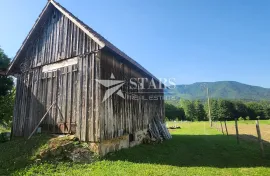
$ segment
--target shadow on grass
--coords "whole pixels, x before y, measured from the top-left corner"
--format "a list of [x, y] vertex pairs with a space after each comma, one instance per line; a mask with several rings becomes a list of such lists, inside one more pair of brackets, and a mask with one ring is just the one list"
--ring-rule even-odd
[[119, 160], [127, 161], [137, 163], [147, 163], [187, 167], [202, 166], [224, 168], [228, 167], [232, 168], [241, 167], [270, 167], [270, 149], [269, 145], [265, 145], [265, 151], [266, 157], [262, 159], [258, 142], [242, 140], [239, 145], [236, 142], [236, 137], [232, 135], [228, 136], [220, 135], [173, 135], [173, 139], [166, 141], [161, 144], [152, 145], [148, 144], [144, 144], [136, 147], [109, 154], [105, 159], [114, 161]]
[[23, 169], [24, 168], [28, 165], [32, 163], [33, 163], [33, 158], [30, 157], [34, 156], [38, 149], [44, 145], [46, 145], [51, 136], [47, 135], [34, 135], [30, 140], [26, 140], [23, 138], [14, 138], [10, 141], [4, 143], [0, 143], [0, 175], [9, 175], [17, 170]]
[[[105, 157], [106, 160], [116, 161], [117, 160], [127, 161], [135, 163], [143, 163], [167, 165], [183, 167], [207, 167], [228, 168], [255, 167], [270, 167], [270, 149], [269, 145], [265, 145], [265, 150], [266, 158], [261, 158], [258, 142], [241, 140], [239, 146], [236, 142], [236, 136], [214, 135], [173, 135], [173, 139], [165, 141], [161, 144], [143, 144], [130, 149], [126, 149], [110, 154]], [[0, 175], [9, 175], [25, 168], [34, 162], [32, 156], [35, 156], [37, 151], [44, 145], [47, 145], [52, 136], [46, 135], [37, 135], [32, 137], [29, 141], [25, 141], [22, 137], [5, 143], [0, 143]]]

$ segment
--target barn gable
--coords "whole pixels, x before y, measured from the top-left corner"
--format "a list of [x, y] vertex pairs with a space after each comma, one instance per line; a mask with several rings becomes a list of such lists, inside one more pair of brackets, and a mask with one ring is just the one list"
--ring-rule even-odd
[[[27, 55], [25, 49], [30, 44], [35, 43], [30, 39], [35, 39], [40, 33], [39, 31], [44, 27], [47, 20], [52, 20], [48, 22], [57, 22], [57, 25], [54, 27], [64, 34], [70, 34], [70, 31], [61, 31], [61, 25], [63, 26], [72, 23], [74, 24], [74, 28], [78, 31], [78, 29], [84, 32], [88, 37], [92, 39], [94, 43], [96, 43], [98, 49], [104, 48], [109, 50], [115, 54], [118, 55], [128, 63], [141, 71], [147, 75], [153, 78], [158, 81], [158, 79], [138, 63], [123, 52], [91, 28], [76, 17], [66, 9], [58, 3], [53, 0], [49, 0], [30, 32], [17, 53], [13, 61], [8, 70], [8, 74], [14, 73], [18, 73], [20, 69], [20, 65], [24, 59]], [[58, 53], [57, 58], [62, 59], [66, 56], [61, 56], [62, 53]], [[62, 45], [64, 41], [61, 41], [61, 36], [59, 39], [60, 41], [54, 41]], [[48, 37], [48, 30], [47, 32], [44, 37]], [[52, 14], [57, 19], [52, 19]], [[47, 60], [44, 64], [48, 64]], [[68, 56], [72, 55], [70, 52]], [[74, 53], [74, 50], [70, 51]], [[55, 50], [50, 52], [56, 52]], [[71, 38], [73, 36], [68, 36]], [[49, 41], [44, 41], [47, 42]]]
[[[83, 53], [88, 52], [93, 52], [98, 50], [105, 45], [92, 35], [91, 37], [80, 27], [75, 23], [73, 18], [65, 15], [53, 3], [53, 1], [49, 1], [42, 12], [40, 16], [21, 47], [8, 70], [9, 73], [20, 73], [26, 71], [27, 69], [34, 68], [42, 66], [65, 59], [77, 56]], [[82, 51], [83, 45], [87, 45], [86, 51]], [[87, 39], [87, 43], [81, 43], [79, 42]]]

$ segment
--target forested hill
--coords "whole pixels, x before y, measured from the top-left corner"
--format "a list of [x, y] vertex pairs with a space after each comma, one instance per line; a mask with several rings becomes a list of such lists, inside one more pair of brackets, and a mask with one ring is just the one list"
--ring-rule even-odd
[[211, 98], [235, 99], [248, 100], [257, 100], [255, 101], [262, 100], [270, 100], [270, 89], [268, 88], [263, 88], [261, 87], [248, 85], [233, 81], [220, 81], [218, 82], [200, 82], [188, 85], [179, 85], [174, 89], [168, 90], [167, 88], [165, 91], [166, 95], [171, 95], [179, 97], [185, 99], [193, 100], [196, 99], [202, 99], [200, 100], [206, 99], [206, 92], [205, 85], [207, 85], [209, 89], [209, 94]]

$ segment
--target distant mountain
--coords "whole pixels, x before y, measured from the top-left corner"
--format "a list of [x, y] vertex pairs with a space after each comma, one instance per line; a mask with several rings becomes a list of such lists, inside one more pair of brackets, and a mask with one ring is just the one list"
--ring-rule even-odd
[[166, 89], [165, 92], [166, 95], [170, 95], [178, 97], [185, 99], [206, 99], [206, 90], [204, 85], [208, 85], [210, 98], [236, 99], [247, 100], [257, 100], [255, 101], [262, 100], [270, 100], [270, 89], [268, 88], [264, 88], [257, 86], [248, 85], [233, 81], [219, 81], [217, 82], [200, 82], [188, 85], [177, 85], [175, 89], [169, 89], [171, 90]]

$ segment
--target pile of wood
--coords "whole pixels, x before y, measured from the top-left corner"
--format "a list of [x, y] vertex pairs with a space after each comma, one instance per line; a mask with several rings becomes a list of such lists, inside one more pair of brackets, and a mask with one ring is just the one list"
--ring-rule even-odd
[[162, 123], [160, 119], [156, 118], [153, 118], [152, 122], [149, 125], [149, 131], [151, 139], [155, 138], [153, 139], [160, 141], [161, 141], [169, 139], [173, 138], [172, 137], [167, 128], [166, 129], [166, 125]]

